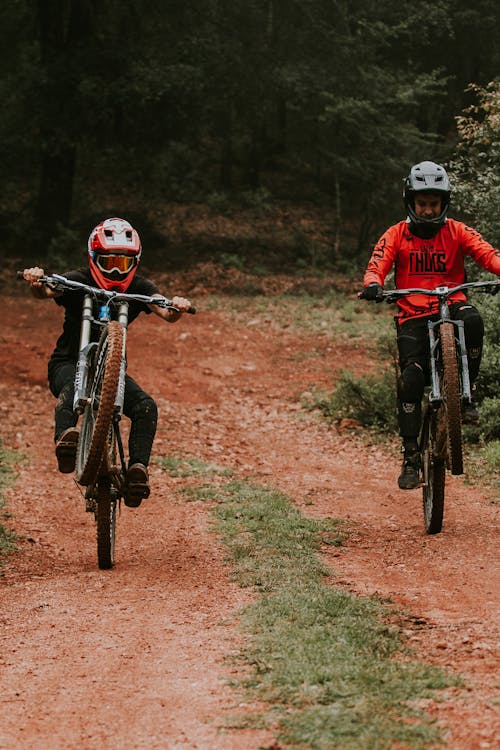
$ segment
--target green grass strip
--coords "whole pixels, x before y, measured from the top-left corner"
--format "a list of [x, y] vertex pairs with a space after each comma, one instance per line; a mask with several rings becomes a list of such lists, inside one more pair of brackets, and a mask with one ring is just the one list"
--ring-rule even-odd
[[[0, 519], [8, 518], [9, 514], [5, 511], [4, 491], [6, 487], [11, 485], [13, 480], [13, 474], [12, 467], [17, 459], [17, 453], [4, 449], [0, 440]], [[0, 568], [3, 562], [2, 558], [9, 552], [15, 549], [15, 536], [13, 532], [7, 529], [0, 522]]]
[[279, 740], [289, 748], [334, 749], [387, 749], [403, 745], [409, 749], [436, 747], [440, 735], [432, 722], [418, 707], [418, 701], [451, 684], [451, 680], [440, 669], [410, 660], [404, 650], [398, 630], [383, 622], [389, 608], [376, 598], [356, 597], [334, 586], [317, 553], [324, 542], [337, 544], [342, 542], [342, 527], [332, 520], [320, 522], [302, 516], [287, 497], [269, 487], [252, 486], [242, 482], [232, 482], [214, 491], [218, 524], [241, 586], [254, 586], [262, 595], [243, 612], [243, 624], [250, 638], [242, 657], [254, 669], [244, 685], [253, 696], [272, 705], [267, 721], [279, 724]]

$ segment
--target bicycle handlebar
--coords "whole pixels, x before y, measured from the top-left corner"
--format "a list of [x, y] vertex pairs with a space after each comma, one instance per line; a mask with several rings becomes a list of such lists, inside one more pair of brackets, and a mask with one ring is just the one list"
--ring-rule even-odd
[[[172, 301], [163, 296], [159, 297], [136, 294], [131, 294], [112, 291], [90, 286], [86, 284], [70, 279], [58, 274], [41, 276], [37, 281], [48, 286], [55, 291], [60, 291], [65, 289], [83, 291], [97, 298], [105, 299], [109, 302], [120, 302], [135, 301], [157, 306], [166, 309], [170, 309], [179, 312], [178, 308], [173, 305]], [[16, 275], [18, 279], [24, 279], [24, 275], [22, 271], [17, 271]], [[187, 312], [191, 314], [196, 314], [196, 309], [192, 306]]]
[[[500, 291], [500, 280], [488, 281], [468, 282], [454, 287], [440, 286], [433, 289], [415, 288], [385, 290], [381, 292], [380, 297], [377, 301], [384, 301], [390, 304], [395, 302], [400, 298], [413, 294], [422, 294], [435, 297], [443, 300], [449, 297], [456, 292], [466, 289], [474, 289], [477, 291], [483, 291], [494, 295]], [[358, 299], [366, 299], [363, 289], [358, 295]]]
[[441, 286], [431, 290], [420, 288], [396, 289], [382, 292], [382, 299], [388, 303], [393, 303], [399, 298], [413, 294], [424, 294], [428, 296], [432, 296], [443, 300], [455, 293], [467, 289], [474, 289], [477, 291], [484, 291], [485, 293], [496, 294], [500, 289], [500, 281], [480, 281], [476, 282], [469, 282], [453, 287]]

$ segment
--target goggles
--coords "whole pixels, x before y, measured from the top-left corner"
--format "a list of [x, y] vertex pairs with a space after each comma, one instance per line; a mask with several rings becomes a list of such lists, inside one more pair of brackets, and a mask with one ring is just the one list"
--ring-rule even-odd
[[109, 273], [116, 271], [122, 274], [130, 272], [135, 265], [136, 259], [134, 256], [111, 254], [95, 254], [95, 262], [99, 269], [105, 273]]

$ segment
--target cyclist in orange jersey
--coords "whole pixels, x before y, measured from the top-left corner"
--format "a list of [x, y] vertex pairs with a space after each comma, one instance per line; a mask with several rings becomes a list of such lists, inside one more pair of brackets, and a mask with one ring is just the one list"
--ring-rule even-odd
[[[425, 161], [413, 166], [404, 182], [403, 196], [408, 218], [388, 228], [378, 241], [373, 251], [364, 276], [363, 298], [374, 301], [381, 301], [385, 279], [391, 269], [395, 266], [395, 287], [401, 289], [416, 287], [433, 289], [439, 286], [456, 286], [465, 282], [464, 258], [468, 256], [485, 269], [500, 277], [500, 251], [484, 240], [480, 233], [463, 223], [447, 217], [451, 193], [448, 175], [443, 167], [431, 161]], [[427, 319], [438, 319], [438, 300], [422, 294], [414, 294], [398, 300], [399, 311], [396, 321], [400, 371], [397, 390], [399, 432], [402, 438], [404, 458], [398, 484], [401, 489], [413, 489], [419, 486], [419, 461], [418, 438], [421, 421], [421, 402], [425, 386], [429, 381], [428, 363], [429, 355]], [[458, 292], [450, 298], [451, 318], [463, 320], [471, 382], [473, 384], [479, 373], [484, 332], [483, 320], [478, 310], [468, 302], [464, 292]], [[478, 423], [480, 414], [471, 402], [463, 411], [463, 423]]]

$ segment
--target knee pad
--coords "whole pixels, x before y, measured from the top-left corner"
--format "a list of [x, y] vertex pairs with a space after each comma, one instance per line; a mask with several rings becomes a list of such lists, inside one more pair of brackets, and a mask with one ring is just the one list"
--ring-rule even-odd
[[155, 401], [149, 396], [145, 396], [134, 405], [131, 411], [130, 417], [134, 420], [144, 418], [156, 423], [158, 415], [158, 410]]
[[467, 348], [472, 347], [481, 347], [484, 335], [484, 323], [482, 317], [476, 308], [467, 304], [462, 304], [458, 309], [456, 315], [457, 319], [461, 319], [464, 323], [464, 331]]
[[464, 331], [466, 344], [467, 348], [478, 349], [482, 346], [484, 335], [484, 324], [482, 318], [478, 315], [471, 316], [464, 319]]
[[401, 402], [420, 402], [422, 398], [425, 386], [425, 379], [424, 372], [418, 363], [411, 363], [404, 368], [398, 380], [398, 397]]

